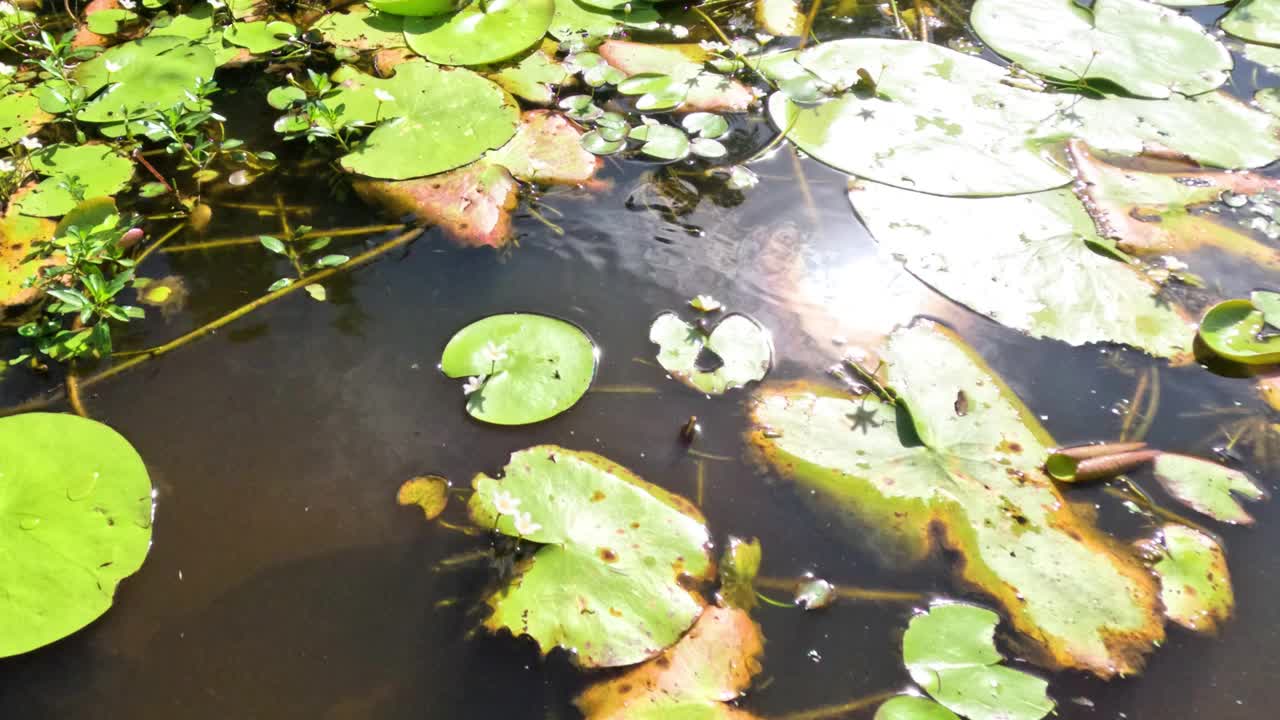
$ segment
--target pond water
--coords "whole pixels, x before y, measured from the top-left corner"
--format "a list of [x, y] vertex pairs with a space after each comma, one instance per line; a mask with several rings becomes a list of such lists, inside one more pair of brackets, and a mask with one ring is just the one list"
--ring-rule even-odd
[[[704, 292], [771, 329], [776, 352], [769, 380], [820, 379], [848, 348], [921, 314], [953, 326], [1065, 444], [1120, 438], [1136, 386], [1154, 381], [1162, 389], [1145, 440], [1161, 449], [1211, 458], [1240, 428], [1272, 417], [1249, 378], [1192, 364], [1178, 367], [1122, 345], [1073, 346], [1007, 329], [930, 289], [881, 252], [848, 205], [847, 175], [782, 145], [750, 165], [760, 183], [737, 191], [695, 161], [665, 165], [638, 158], [605, 160], [598, 187], [548, 187], [524, 196], [513, 220], [516, 243], [502, 250], [456, 247], [438, 227], [367, 266], [328, 279], [326, 303], [295, 292], [197, 341], [84, 390], [88, 413], [126, 436], [144, 458], [157, 492], [153, 545], [143, 569], [120, 584], [113, 609], [84, 630], [32, 653], [0, 660], [0, 718], [575, 718], [572, 699], [589, 681], [558, 651], [543, 659], [532, 642], [478, 629], [492, 576], [487, 562], [451, 563], [486, 542], [424, 521], [418, 510], [396, 506], [396, 490], [408, 478], [433, 472], [464, 488], [476, 472], [497, 473], [515, 450], [542, 443], [602, 453], [664, 488], [698, 501], [718, 549], [731, 535], [761, 539], [764, 577], [793, 578], [810, 571], [841, 586], [901, 590], [985, 604], [985, 598], [953, 581], [950, 556], [935, 556], [918, 568], [887, 567], [874, 552], [856, 544], [796, 486], [747, 458], [745, 391], [710, 398], [670, 380], [656, 363], [647, 330], [654, 317]], [[1059, 718], [1257, 718], [1280, 699], [1280, 559], [1280, 506], [1253, 504], [1254, 527], [1209, 524], [1228, 550], [1237, 608], [1216, 638], [1173, 627], [1140, 676], [1105, 681], [1077, 672], [1046, 673]], [[767, 640], [764, 667], [740, 706], [762, 717], [779, 718], [910, 686], [901, 662], [902, 630], [926, 602], [841, 602], [819, 613], [762, 605], [752, 613]], [[571, 410], [545, 422], [507, 429], [469, 418], [459, 384], [436, 369], [444, 345], [459, 328], [486, 315], [519, 310], [565, 318], [587, 330], [602, 352], [593, 387]], [[183, 231], [169, 245], [280, 232], [280, 215], [236, 206], [284, 204], [288, 223], [340, 229], [386, 223], [388, 218], [350, 194], [335, 198], [323, 167], [306, 166], [301, 144], [281, 143], [271, 131], [256, 69], [218, 75], [236, 93], [218, 100], [238, 136], [281, 155], [280, 169], [243, 189], [226, 189], [208, 199], [215, 213], [203, 236]], [[288, 264], [254, 244], [150, 255], [138, 274], [181, 277], [190, 295], [186, 307], [130, 324], [116, 336], [116, 350], [151, 348], [261, 296]], [[1206, 250], [1186, 257], [1224, 298], [1275, 282], [1266, 268]], [[1072, 504], [1097, 507], [1099, 525], [1127, 543], [1153, 527], [1099, 485], [1069, 489]], [[892, 22], [872, 7], [816, 23], [817, 38], [895, 35]], [[743, 161], [768, 146], [777, 131], [759, 113], [735, 119], [729, 159]], [[61, 370], [46, 376], [10, 369], [0, 385], [0, 405], [11, 406], [61, 386]], [[1233, 463], [1276, 491], [1274, 461], [1246, 446], [1235, 448]], [[1225, 90], [1244, 98], [1278, 80], [1241, 60]], [[355, 255], [399, 234], [391, 231], [335, 240], [332, 251]], [[703, 427], [691, 454], [679, 431], [690, 415]], [[1211, 26], [1225, 9], [1215, 6], [1190, 13]], [[1148, 470], [1132, 476], [1166, 505]], [[14, 355], [20, 342], [7, 332], [0, 347]], [[875, 704], [842, 716], [871, 718]], [[692, 40], [709, 36], [691, 18]]]

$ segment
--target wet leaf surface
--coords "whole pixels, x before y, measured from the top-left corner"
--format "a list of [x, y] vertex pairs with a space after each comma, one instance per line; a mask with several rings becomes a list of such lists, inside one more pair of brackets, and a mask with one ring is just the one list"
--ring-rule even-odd
[[1229, 468], [1209, 460], [1171, 453], [1162, 453], [1154, 462], [1154, 474], [1165, 490], [1172, 496], [1192, 509], [1222, 522], [1237, 524], [1252, 524], [1254, 520], [1241, 504], [1240, 499], [1258, 502], [1268, 497], [1267, 492], [1247, 473]]
[[754, 538], [749, 541], [736, 537], [730, 537], [726, 548], [720, 562], [719, 572], [720, 586], [717, 598], [723, 606], [750, 611], [758, 604], [754, 584], [762, 558], [762, 549], [759, 540]]
[[420, 507], [428, 521], [433, 520], [441, 514], [447, 506], [449, 485], [448, 481], [442, 477], [433, 475], [414, 477], [402, 484], [397, 493], [397, 504], [404, 506], [416, 506]]
[[1266, 324], [1263, 314], [1248, 300], [1234, 299], [1219, 303], [1208, 309], [1200, 322], [1199, 337], [1209, 349], [1219, 356], [1238, 363], [1249, 365], [1267, 365], [1280, 362], [1280, 336], [1262, 334]]
[[486, 3], [473, 2], [452, 15], [431, 17], [407, 17], [404, 22], [405, 37], [410, 48], [433, 62], [448, 65], [480, 65], [500, 62], [516, 56], [538, 44], [549, 28], [555, 11], [555, 0], [490, 0]]
[[[695, 326], [683, 321], [674, 312], [660, 314], [650, 329], [649, 340], [659, 346], [658, 362], [673, 378], [693, 388], [712, 395], [720, 394], [764, 378], [772, 364], [772, 344], [768, 331], [746, 315], [732, 314], [725, 317], [706, 335]], [[709, 370], [699, 365], [699, 355], [708, 350], [722, 362], [718, 367]]]
[[1180, 625], [1197, 632], [1215, 632], [1230, 618], [1234, 610], [1234, 596], [1224, 551], [1215, 539], [1198, 530], [1179, 524], [1167, 524], [1161, 528], [1155, 539], [1148, 544], [1147, 550], [1157, 558], [1152, 567], [1161, 584], [1161, 597], [1167, 617]]

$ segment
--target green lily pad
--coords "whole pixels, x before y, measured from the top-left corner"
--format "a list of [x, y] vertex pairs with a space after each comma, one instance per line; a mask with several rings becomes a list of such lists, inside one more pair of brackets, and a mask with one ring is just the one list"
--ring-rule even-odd
[[1073, 344], [1116, 342], [1134, 346], [1160, 357], [1174, 357], [1192, 350], [1193, 326], [1168, 304], [1157, 298], [1157, 288], [1137, 267], [1097, 253], [1090, 247], [1105, 244], [1083, 204], [1068, 190], [989, 198], [956, 198], [930, 195], [864, 182], [850, 191], [851, 202], [877, 243], [923, 281], [954, 300], [1006, 326], [1039, 337], [1049, 337]]
[[490, 79], [514, 95], [534, 103], [545, 105], [551, 103], [555, 98], [555, 88], [567, 82], [570, 76], [563, 63], [555, 60], [552, 53], [548, 53], [546, 49], [540, 48], [530, 53], [514, 64], [503, 68], [489, 75]]
[[11, 211], [0, 218], [0, 308], [28, 303], [36, 298], [40, 291], [24, 286], [27, 280], [33, 276], [42, 263], [40, 260], [25, 261], [35, 243], [52, 238], [55, 224], [48, 219], [31, 217]]
[[1106, 80], [1142, 97], [1165, 98], [1174, 93], [1193, 95], [1213, 90], [1225, 82], [1233, 65], [1230, 53], [1194, 19], [1146, 0], [1097, 0], [1089, 10], [1070, 0], [978, 0], [973, 7], [970, 20], [977, 34], [991, 49], [1030, 71], [1062, 81]]
[[355, 5], [342, 12], [332, 12], [325, 15], [312, 26], [311, 30], [320, 32], [326, 41], [335, 45], [363, 51], [368, 50], [406, 47], [403, 31], [403, 17], [386, 11], [375, 12], [365, 5]]
[[[1018, 398], [951, 332], [931, 322], [919, 321], [892, 334], [882, 354], [888, 365], [888, 382], [900, 400], [896, 407], [871, 396], [849, 397], [845, 392], [809, 386], [762, 387], [751, 407], [750, 443], [769, 466], [796, 483], [821, 512], [834, 514], [852, 538], [873, 543], [896, 567], [924, 560], [944, 535], [947, 548], [959, 555], [958, 571], [965, 585], [979, 589], [999, 603], [1042, 665], [1087, 670], [1102, 677], [1132, 673], [1141, 666], [1141, 657], [1164, 639], [1152, 578], [1130, 555], [1119, 550], [1085, 518], [1076, 516], [1041, 467], [1053, 442]], [[967, 412], [956, 412], [957, 396], [967, 397]]]
[[[1219, 93], [1157, 100], [1111, 97], [1100, 100], [1077, 95], [1035, 92], [1013, 86], [1006, 70], [988, 61], [929, 43], [866, 38], [823, 43], [796, 54], [775, 55], [759, 64], [762, 71], [779, 78], [812, 77], [816, 83], [848, 91], [817, 106], [799, 105], [782, 92], [773, 93], [768, 102], [771, 119], [801, 150], [848, 173], [895, 186], [934, 194], [983, 196], [1031, 192], [1066, 185], [1073, 179], [1069, 169], [1051, 151], [1073, 135], [1101, 150], [1134, 156], [1147, 149], [1164, 149], [1188, 155], [1202, 164], [1226, 168], [1259, 167], [1280, 157], [1280, 120]], [[875, 93], [857, 88], [860, 70], [877, 78]]]
[[[344, 89], [329, 103], [333, 106], [343, 105], [342, 122], [380, 122], [358, 149], [340, 159], [341, 165], [350, 172], [383, 179], [405, 179], [431, 175], [465, 165], [506, 143], [515, 133], [519, 116], [518, 107], [499, 87], [483, 77], [465, 69], [445, 69], [419, 59], [398, 65], [394, 77], [383, 79], [352, 71], [342, 73]], [[379, 102], [376, 91], [388, 94], [392, 100]]]
[[721, 559], [719, 571], [720, 587], [716, 598], [721, 605], [751, 611], [758, 603], [754, 584], [762, 559], [762, 550], [759, 540], [754, 538], [749, 541], [731, 536]]
[[628, 134], [629, 138], [642, 142], [640, 149], [644, 154], [657, 159], [667, 161], [675, 161], [687, 157], [691, 148], [691, 144], [687, 135], [681, 129], [671, 126], [659, 124], [642, 124], [631, 129]]
[[121, 31], [122, 26], [138, 20], [138, 14], [122, 8], [105, 8], [88, 14], [86, 25], [90, 31], [96, 34], [106, 36], [114, 35]]
[[649, 659], [677, 641], [703, 611], [703, 600], [681, 584], [709, 578], [715, 569], [707, 553], [709, 537], [700, 514], [689, 502], [645, 481], [602, 456], [545, 445], [514, 452], [501, 480], [478, 474], [473, 482], [475, 492], [469, 502], [470, 517], [479, 526], [542, 545], [533, 556], [519, 567], [511, 583], [488, 599], [493, 611], [484, 625], [492, 631], [506, 628], [514, 634], [531, 636], [545, 653], [558, 646], [567, 649], [580, 667], [613, 667], [629, 665]]
[[198, 5], [185, 13], [173, 16], [167, 24], [161, 27], [155, 27], [148, 33], [148, 37], [179, 37], [194, 41], [209, 50], [214, 56], [216, 65], [221, 66], [241, 55], [244, 49], [224, 43], [224, 30], [220, 25], [215, 26], [212, 7], [208, 5]]
[[265, 54], [289, 45], [289, 39], [298, 33], [297, 27], [290, 23], [281, 21], [255, 21], [253, 22], [237, 22], [227, 27], [223, 33], [224, 40], [233, 45], [245, 48], [255, 54]]
[[593, 40], [610, 37], [625, 28], [648, 30], [656, 29], [661, 16], [650, 4], [642, 2], [633, 3], [630, 12], [607, 11], [591, 7], [576, 0], [555, 0], [555, 12], [547, 32], [558, 40], [564, 41], [572, 39]]
[[881, 705], [874, 716], [873, 720], [960, 720], [954, 713], [930, 699], [916, 696], [902, 695], [890, 699]]
[[[150, 115], [160, 108], [168, 108], [188, 101], [188, 94], [194, 91], [199, 81], [212, 79], [217, 64], [213, 52], [201, 45], [191, 45], [186, 38], [171, 36], [145, 38], [116, 45], [76, 68], [74, 75], [90, 94], [99, 93], [76, 115], [79, 120], [96, 123], [117, 123]], [[120, 69], [109, 73], [106, 65], [109, 61]]]
[[64, 183], [80, 184], [85, 199], [113, 195], [126, 187], [133, 176], [134, 166], [130, 159], [119, 155], [108, 145], [86, 145], [78, 146], [59, 144], [44, 148], [31, 155], [32, 170], [46, 177], [30, 191], [17, 198], [14, 204], [24, 214], [42, 217], [57, 217], [70, 212], [79, 202]]
[[468, 0], [369, 0], [369, 5], [378, 11], [394, 15], [426, 17], [448, 14], [456, 11], [465, 4]]
[[597, 682], [579, 696], [574, 702], [587, 720], [749, 720], [755, 716], [725, 704], [741, 695], [761, 668], [759, 660], [763, 653], [763, 640], [759, 628], [742, 609], [711, 607], [706, 610], [687, 634], [660, 657], [616, 677]]
[[1216, 304], [1206, 312], [1200, 323], [1199, 336], [1202, 342], [1217, 355], [1235, 362], [1251, 365], [1266, 365], [1280, 362], [1280, 335], [1262, 335], [1267, 326], [1264, 316], [1249, 300], [1233, 299]]
[[583, 132], [562, 114], [545, 110], [532, 110], [523, 114], [515, 136], [500, 148], [486, 155], [485, 161], [503, 166], [516, 178], [528, 182], [563, 184], [585, 183], [593, 177], [599, 168], [601, 162], [581, 146]]
[[1247, 473], [1229, 468], [1208, 460], [1171, 453], [1161, 453], [1154, 462], [1154, 474], [1166, 492], [1183, 504], [1199, 512], [1222, 522], [1247, 525], [1255, 521], [1243, 507], [1237, 497], [1252, 501], [1259, 501], [1268, 498], [1268, 492]]
[[1280, 293], [1269, 291], [1258, 290], [1250, 293], [1250, 303], [1263, 314], [1264, 321], [1274, 328], [1280, 329]]
[[0, 473], [5, 491], [0, 494], [0, 612], [0, 658], [25, 653], [72, 634], [98, 618], [110, 607], [117, 584], [140, 568], [150, 547], [153, 492], [145, 465], [132, 446], [108, 426], [71, 415], [34, 413], [0, 419]]
[[43, 111], [36, 96], [28, 92], [17, 92], [0, 97], [0, 147], [7, 147], [36, 132], [53, 117], [49, 114]]
[[1280, 0], [1240, 0], [1220, 22], [1222, 29], [1234, 36], [1253, 42], [1271, 44], [1280, 44]]
[[406, 41], [412, 50], [434, 62], [447, 65], [479, 65], [495, 63], [514, 57], [539, 43], [549, 28], [555, 11], [555, 0], [490, 0], [487, 4], [476, 1], [451, 16], [430, 18], [412, 17], [406, 19], [404, 25]]
[[[681, 320], [675, 313], [667, 312], [657, 316], [650, 329], [650, 341], [659, 346], [657, 361], [673, 378], [703, 393], [717, 395], [764, 378], [772, 364], [772, 344], [769, 332], [749, 317], [739, 314], [730, 314], [720, 321], [707, 336], [697, 327]], [[721, 365], [713, 370], [699, 368], [699, 356], [708, 350], [720, 359]]]
[[994, 646], [993, 637], [999, 616], [988, 610], [964, 604], [934, 605], [927, 613], [912, 618], [903, 640], [903, 660], [914, 681], [943, 706], [970, 720], [1039, 720], [1054, 710], [1055, 705], [1046, 695], [1047, 684], [1043, 679], [1000, 665], [1002, 658]]
[[517, 425], [537, 422], [554, 416], [573, 406], [587, 390], [594, 376], [597, 360], [596, 348], [589, 337], [576, 325], [548, 316], [523, 313], [509, 313], [486, 317], [463, 328], [451, 338], [442, 355], [441, 370], [451, 378], [484, 377], [483, 386], [468, 395], [467, 411], [478, 420], [503, 425]]
[[1204, 532], [1179, 524], [1165, 524], [1150, 547], [1157, 558], [1152, 567], [1161, 584], [1161, 596], [1167, 616], [1176, 623], [1196, 632], [1214, 632], [1231, 617], [1234, 610], [1234, 597], [1225, 554], [1218, 542]]

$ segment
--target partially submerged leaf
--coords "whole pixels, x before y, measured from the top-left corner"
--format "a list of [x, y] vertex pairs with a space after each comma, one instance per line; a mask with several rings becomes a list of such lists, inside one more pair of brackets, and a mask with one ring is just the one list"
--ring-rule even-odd
[[[883, 354], [888, 364], [888, 382], [901, 400], [896, 407], [870, 396], [852, 398], [843, 393], [808, 387], [763, 387], [751, 407], [750, 443], [777, 472], [797, 482], [823, 512], [834, 512], [853, 536], [871, 541], [896, 564], [918, 561], [940, 542], [961, 557], [957, 569], [963, 581], [987, 594], [1004, 608], [1013, 626], [1030, 644], [1033, 657], [1050, 666], [1083, 669], [1104, 677], [1138, 670], [1143, 655], [1164, 638], [1150, 576], [1085, 520], [1075, 515], [1041, 467], [1052, 441], [1014, 394], [953, 334], [932, 323], [919, 321], [892, 334]], [[957, 415], [954, 402], [960, 390], [968, 397], [969, 412]]]
[[404, 506], [417, 506], [421, 508], [427, 520], [433, 520], [443, 512], [447, 505], [448, 499], [449, 482], [443, 477], [433, 475], [414, 477], [402, 484], [397, 493], [397, 504]]
[[28, 652], [78, 631], [105, 613], [112, 603], [117, 584], [140, 568], [151, 544], [152, 490], [145, 464], [131, 445], [107, 425], [67, 414], [32, 413], [0, 419], [0, 523], [0, 643], [0, 658]]
[[545, 47], [551, 41], [545, 41], [542, 47], [533, 51], [518, 61], [489, 75], [492, 80], [512, 94], [531, 102], [544, 105], [549, 104], [555, 99], [555, 89], [569, 80], [570, 74], [562, 63], [554, 58], [554, 45], [550, 48]]
[[741, 696], [760, 669], [760, 659], [763, 654], [763, 639], [758, 628], [744, 609], [709, 607], [683, 638], [659, 657], [616, 677], [594, 683], [574, 701], [587, 720], [662, 720], [668, 718], [687, 720], [749, 720], [754, 716], [725, 704]]
[[718, 601], [726, 607], [737, 608], [749, 611], [758, 604], [754, 584], [762, 559], [762, 550], [759, 540], [755, 538], [749, 541], [731, 536], [720, 562], [720, 586], [717, 596]]
[[91, 198], [113, 195], [127, 186], [135, 170], [131, 160], [116, 153], [109, 144], [81, 145], [59, 144], [43, 148], [31, 155], [31, 168], [45, 178], [29, 191], [16, 198], [14, 204], [24, 214], [45, 217], [57, 217], [70, 212], [78, 203], [77, 195], [68, 186], [77, 187], [81, 198]]
[[518, 185], [505, 168], [481, 161], [458, 169], [427, 177], [395, 181], [358, 178], [353, 183], [353, 189], [367, 202], [381, 206], [397, 217], [410, 215], [420, 223], [440, 226], [451, 239], [465, 247], [503, 247], [510, 239], [512, 227], [511, 211], [518, 203]]
[[1240, 0], [1220, 22], [1222, 29], [1235, 36], [1252, 42], [1272, 44], [1280, 44], [1280, 0]]
[[670, 77], [682, 84], [683, 98], [677, 104], [676, 111], [733, 112], [745, 112], [754, 100], [752, 93], [739, 80], [704, 69], [703, 64], [711, 56], [696, 44], [657, 44], [610, 40], [601, 44], [597, 51], [612, 66], [629, 76], [650, 75]]
[[472, 323], [457, 332], [444, 348], [440, 366], [445, 375], [454, 378], [477, 377], [483, 386], [468, 394], [467, 411], [477, 419], [499, 425], [518, 425], [538, 422], [554, 416], [573, 406], [587, 390], [594, 377], [597, 359], [596, 349], [590, 338], [576, 325], [549, 316], [525, 313], [507, 313], [487, 317]]
[[955, 714], [941, 705], [927, 698], [909, 695], [899, 695], [885, 702], [878, 708], [873, 720], [960, 720]]
[[52, 238], [55, 225], [51, 220], [20, 215], [12, 209], [0, 219], [0, 308], [28, 303], [38, 297], [39, 291], [33, 287], [24, 287], [28, 279], [33, 277], [37, 270], [44, 262], [38, 259], [24, 260], [32, 250], [34, 243]]
[[1224, 551], [1215, 539], [1198, 530], [1179, 524], [1170, 523], [1163, 526], [1146, 549], [1157, 558], [1151, 567], [1161, 583], [1161, 597], [1167, 617], [1180, 625], [1197, 632], [1214, 632], [1231, 617], [1234, 609], [1234, 596]]
[[1190, 508], [1222, 522], [1249, 525], [1255, 521], [1241, 504], [1238, 498], [1257, 502], [1267, 498], [1269, 493], [1248, 474], [1208, 460], [1171, 453], [1162, 453], [1154, 462], [1154, 474], [1166, 492]]
[[[730, 314], [716, 324], [708, 336], [694, 325], [683, 322], [675, 313], [667, 312], [657, 317], [650, 328], [649, 340], [659, 346], [658, 362], [672, 377], [693, 388], [714, 395], [763, 379], [772, 365], [772, 344], [768, 331], [744, 314]], [[705, 369], [699, 366], [699, 358], [706, 350], [714, 353], [722, 363], [714, 369]]]
[[874, 183], [860, 183], [849, 192], [852, 204], [878, 244], [913, 274], [952, 299], [1008, 327], [1020, 330], [1034, 337], [1050, 337], [1074, 344], [1114, 342], [1135, 346], [1159, 357], [1175, 357], [1191, 351], [1194, 326], [1157, 296], [1158, 288], [1137, 267], [1093, 251], [1091, 244], [1104, 243], [1083, 205], [1067, 190], [988, 198], [952, 198], [913, 192]]
[[[703, 611], [703, 601], [684, 584], [708, 579], [715, 570], [707, 551], [709, 537], [700, 514], [687, 501], [645, 481], [602, 456], [546, 445], [514, 452], [501, 480], [480, 474], [472, 481], [475, 491], [469, 503], [470, 516], [477, 525], [542, 545], [533, 556], [519, 566], [514, 581], [488, 599], [493, 611], [484, 626], [491, 630], [507, 629], [516, 635], [529, 635], [545, 653], [558, 646], [567, 649], [580, 667], [618, 667], [647, 660], [677, 641]], [[517, 506], [514, 514], [500, 514], [497, 506], [514, 502]]]
[[547, 32], [555, 11], [555, 0], [490, 0], [486, 3], [473, 2], [452, 15], [432, 17], [409, 17], [404, 20], [405, 37], [410, 48], [433, 62], [448, 65], [484, 65], [503, 61], [516, 56], [536, 45]]
[[1265, 365], [1280, 363], [1280, 335], [1263, 333], [1267, 326], [1264, 316], [1249, 300], [1231, 299], [1214, 305], [1205, 312], [1199, 327], [1199, 337], [1206, 347], [1218, 355], [1231, 361], [1248, 365]]
[[1054, 710], [1055, 704], [1046, 696], [1047, 683], [1042, 679], [999, 664], [1003, 659], [994, 646], [993, 634], [1000, 617], [988, 610], [964, 604], [941, 604], [912, 619], [903, 639], [903, 660], [913, 679], [942, 705], [969, 720], [1039, 720]]

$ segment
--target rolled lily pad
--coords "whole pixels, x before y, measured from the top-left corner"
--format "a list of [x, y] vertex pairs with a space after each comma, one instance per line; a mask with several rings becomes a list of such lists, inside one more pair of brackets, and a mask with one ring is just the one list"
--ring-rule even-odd
[[38, 260], [25, 260], [36, 242], [50, 239], [53, 235], [54, 221], [21, 215], [12, 210], [0, 218], [0, 308], [24, 304], [35, 299], [39, 293], [38, 289], [25, 287], [26, 281], [33, 276], [42, 263]]
[[[769, 332], [749, 317], [733, 313], [720, 321], [708, 335], [695, 326], [681, 320], [675, 313], [668, 312], [657, 316], [650, 329], [649, 340], [659, 346], [658, 363], [674, 378], [690, 387], [708, 394], [717, 395], [764, 378], [772, 364], [772, 344]], [[722, 363], [714, 369], [705, 369], [699, 366], [700, 357], [708, 350]]]
[[481, 65], [499, 62], [516, 56], [539, 43], [549, 28], [555, 11], [555, 0], [490, 0], [486, 3], [475, 1], [455, 14], [444, 17], [409, 17], [404, 22], [405, 36], [410, 49], [434, 62], [447, 65]]
[[487, 600], [493, 611], [484, 627], [531, 637], [545, 653], [556, 647], [567, 649], [580, 667], [619, 667], [647, 660], [676, 642], [703, 612], [703, 601], [683, 584], [709, 578], [715, 570], [707, 551], [709, 537], [700, 514], [689, 502], [645, 481], [600, 455], [545, 445], [514, 452], [501, 480], [479, 474], [472, 483], [475, 490], [468, 507], [475, 524], [543, 546], [518, 568], [512, 582]]
[[1271, 44], [1280, 44], [1280, 0], [1240, 0], [1220, 22], [1222, 29], [1234, 36], [1253, 42]]
[[440, 369], [451, 378], [480, 377], [484, 385], [468, 395], [467, 411], [478, 420], [503, 425], [519, 425], [537, 422], [554, 416], [573, 406], [586, 391], [594, 376], [597, 359], [596, 349], [590, 338], [576, 325], [548, 316], [523, 313], [511, 313], [490, 316], [472, 323], [456, 333], [445, 347]]
[[912, 618], [903, 640], [903, 660], [913, 679], [941, 705], [970, 720], [1039, 720], [1054, 710], [1055, 704], [1046, 695], [1047, 684], [1043, 679], [1000, 665], [1002, 658], [994, 646], [993, 637], [999, 616], [988, 610], [964, 604], [934, 605], [927, 613]]
[[32, 169], [46, 178], [28, 192], [20, 195], [15, 201], [15, 205], [24, 214], [42, 217], [55, 217], [63, 215], [75, 208], [78, 202], [76, 196], [63, 184], [68, 183], [79, 184], [83, 197], [90, 198], [113, 195], [127, 186], [133, 175], [134, 167], [132, 160], [117, 154], [109, 145], [76, 145], [58, 144], [44, 148], [30, 156]]
[[1214, 632], [1231, 617], [1234, 610], [1234, 595], [1224, 551], [1215, 539], [1198, 530], [1179, 524], [1167, 524], [1160, 529], [1155, 541], [1150, 544], [1150, 550], [1157, 558], [1152, 567], [1161, 584], [1161, 597], [1167, 617], [1180, 625], [1197, 632]]
[[[358, 149], [340, 159], [341, 165], [350, 172], [383, 179], [405, 179], [431, 175], [465, 165], [506, 143], [515, 133], [520, 113], [513, 101], [497, 85], [466, 69], [447, 70], [418, 59], [397, 66], [393, 78], [381, 79], [351, 71], [342, 72], [344, 88], [330, 103], [344, 106], [342, 121], [380, 122]], [[379, 90], [391, 97], [389, 101], [380, 100], [375, 92]]]
[[850, 190], [850, 200], [877, 243], [920, 279], [956, 301], [1008, 327], [1023, 331], [1034, 337], [1049, 337], [1073, 344], [1114, 342], [1132, 345], [1159, 357], [1175, 357], [1191, 351], [1194, 328], [1187, 318], [1156, 296], [1157, 288], [1138, 268], [1092, 249], [1108, 242], [1098, 234], [1086, 208], [1067, 190], [988, 198], [953, 198], [917, 193], [874, 183], [862, 183]]
[[908, 695], [901, 695], [890, 699], [881, 705], [874, 716], [873, 720], [961, 720], [955, 714], [941, 705], [927, 698]]
[[749, 720], [755, 716], [725, 704], [741, 695], [761, 668], [759, 659], [763, 654], [763, 640], [759, 628], [742, 609], [712, 607], [707, 609], [684, 637], [661, 656], [623, 674], [594, 684], [574, 701], [587, 720]]
[[227, 27], [224, 31], [223, 38], [230, 44], [245, 48], [255, 54], [265, 54], [287, 46], [291, 37], [297, 35], [298, 30], [293, 24], [281, 21], [256, 21], [254, 22], [237, 22]]
[[448, 14], [456, 11], [465, 4], [467, 0], [369, 0], [369, 5], [378, 11], [394, 15], [425, 17]]
[[1174, 93], [1193, 95], [1213, 90], [1225, 82], [1233, 65], [1230, 53], [1194, 19], [1146, 0], [1097, 0], [1089, 10], [1070, 0], [977, 0], [970, 16], [975, 31], [991, 49], [1032, 72], [1063, 81], [1106, 80], [1142, 97], [1165, 98]]
[[1232, 361], [1249, 365], [1266, 365], [1280, 362], [1280, 335], [1263, 333], [1267, 327], [1264, 316], [1249, 300], [1233, 299], [1216, 304], [1207, 310], [1200, 323], [1199, 336], [1202, 342], [1217, 355]]
[[[211, 80], [217, 64], [213, 52], [201, 45], [192, 45], [186, 38], [170, 36], [144, 38], [117, 45], [77, 67], [73, 74], [90, 94], [98, 94], [77, 113], [78, 120], [96, 123], [118, 123], [151, 115], [157, 110], [188, 101], [188, 94], [195, 90], [199, 80]], [[107, 70], [107, 62], [120, 69], [111, 72]]]
[[[990, 596], [1005, 610], [1014, 629], [1026, 638], [1034, 659], [1048, 666], [1083, 669], [1103, 677], [1137, 671], [1142, 659], [1164, 636], [1153, 580], [1131, 555], [1119, 550], [1085, 518], [1076, 516], [1041, 467], [1053, 442], [1018, 398], [952, 333], [935, 324], [919, 321], [892, 334], [882, 354], [888, 365], [888, 383], [899, 399], [896, 407], [871, 396], [849, 397], [846, 392], [810, 386], [763, 386], [750, 408], [752, 427], [747, 438], [765, 462], [784, 477], [795, 481], [821, 512], [834, 515], [853, 539], [872, 543], [895, 567], [920, 561], [944, 538], [947, 549], [959, 555], [957, 570], [964, 583]], [[962, 391], [968, 400], [968, 412], [956, 413], [956, 398]]]
[[0, 147], [7, 147], [36, 132], [53, 117], [49, 114], [43, 111], [36, 96], [28, 92], [17, 92], [0, 97]]
[[1247, 525], [1253, 524], [1254, 519], [1243, 507], [1238, 498], [1253, 501], [1266, 500], [1269, 493], [1248, 474], [1208, 460], [1171, 453], [1162, 453], [1154, 462], [1154, 474], [1166, 492], [1188, 507], [1222, 522]]
[[117, 584], [140, 568], [150, 547], [153, 493], [145, 465], [130, 443], [106, 425], [71, 415], [34, 413], [0, 419], [0, 482], [6, 490], [0, 494], [0, 620], [0, 658], [25, 653], [72, 634], [98, 618], [111, 606]]
[[718, 601], [726, 607], [737, 608], [749, 611], [758, 604], [754, 583], [762, 560], [762, 549], [758, 539], [746, 540], [735, 537], [730, 537], [719, 567], [720, 586], [717, 596]]

